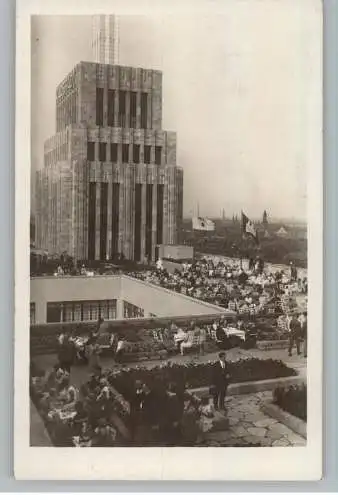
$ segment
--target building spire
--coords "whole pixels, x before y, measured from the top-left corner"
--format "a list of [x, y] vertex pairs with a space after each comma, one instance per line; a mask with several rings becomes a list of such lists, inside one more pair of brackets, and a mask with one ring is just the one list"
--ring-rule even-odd
[[97, 63], [104, 64], [119, 65], [119, 24], [117, 16], [113, 15], [95, 15], [92, 19], [92, 45], [94, 61]]

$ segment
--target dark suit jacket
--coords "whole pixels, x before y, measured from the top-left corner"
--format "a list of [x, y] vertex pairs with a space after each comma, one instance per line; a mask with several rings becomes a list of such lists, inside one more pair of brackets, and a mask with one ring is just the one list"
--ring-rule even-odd
[[302, 337], [305, 339], [307, 339], [307, 320], [305, 320], [302, 327]]
[[296, 319], [292, 319], [290, 323], [290, 327], [291, 335], [295, 337], [296, 338], [300, 338], [302, 335], [302, 330], [300, 322]]
[[230, 379], [230, 377], [227, 363], [225, 361], [225, 366], [224, 368], [222, 367], [220, 362], [218, 361], [215, 366], [214, 368], [213, 377], [213, 384], [216, 388], [217, 390], [225, 388], [229, 385]]

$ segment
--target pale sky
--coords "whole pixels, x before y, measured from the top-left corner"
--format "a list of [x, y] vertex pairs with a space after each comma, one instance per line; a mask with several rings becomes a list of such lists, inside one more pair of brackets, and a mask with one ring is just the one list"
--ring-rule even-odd
[[[120, 16], [120, 64], [158, 69], [163, 70], [163, 129], [177, 131], [177, 163], [184, 168], [184, 214], [188, 215], [200, 205], [200, 215], [219, 216], [223, 207], [228, 217], [242, 209], [251, 217], [260, 217], [265, 208], [273, 218], [306, 218], [306, 170], [311, 157], [311, 145], [308, 138], [312, 137], [315, 124], [311, 121], [314, 90], [310, 76], [316, 47], [310, 32], [311, 20], [304, 13], [306, 2], [251, 2], [251, 8], [240, 2], [231, 2], [231, 8], [221, 14], [152, 17]], [[91, 46], [91, 18], [87, 16], [34, 16], [32, 20], [32, 171], [43, 166], [43, 142], [55, 132], [55, 91], [58, 84], [79, 61], [93, 61]]]

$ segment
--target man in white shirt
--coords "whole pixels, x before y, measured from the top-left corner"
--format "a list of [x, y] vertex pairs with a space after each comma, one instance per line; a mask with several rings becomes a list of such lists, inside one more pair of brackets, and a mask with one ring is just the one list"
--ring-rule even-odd
[[122, 359], [125, 348], [125, 342], [123, 338], [122, 337], [118, 339], [116, 351], [115, 356], [115, 360], [118, 364], [119, 363], [123, 360]]
[[156, 267], [158, 271], [162, 271], [163, 269], [163, 262], [161, 258], [159, 258], [156, 263]]

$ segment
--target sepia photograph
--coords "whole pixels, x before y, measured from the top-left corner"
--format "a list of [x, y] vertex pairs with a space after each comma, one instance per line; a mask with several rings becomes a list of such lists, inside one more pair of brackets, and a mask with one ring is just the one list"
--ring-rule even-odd
[[[286, 1], [240, 2], [229, 0], [224, 10], [192, 11], [104, 12], [80, 15], [33, 13], [28, 17], [30, 86], [29, 141], [30, 158], [25, 158], [30, 200], [22, 224], [29, 220], [29, 258], [23, 310], [28, 315], [26, 334], [16, 338], [28, 353], [23, 359], [25, 403], [21, 408], [27, 413], [29, 448], [42, 451], [62, 448], [65, 459], [75, 447], [79, 457], [88, 456], [88, 448], [124, 449], [125, 457], [139, 449], [194, 449], [201, 463], [206, 449], [239, 449], [250, 454], [250, 448], [306, 450], [309, 445], [311, 409], [308, 403], [312, 390], [320, 396], [321, 358], [321, 281], [312, 269], [321, 268], [321, 199], [316, 186], [321, 184], [321, 2]], [[320, 416], [312, 423], [320, 441]], [[311, 387], [309, 363], [318, 372]]]

